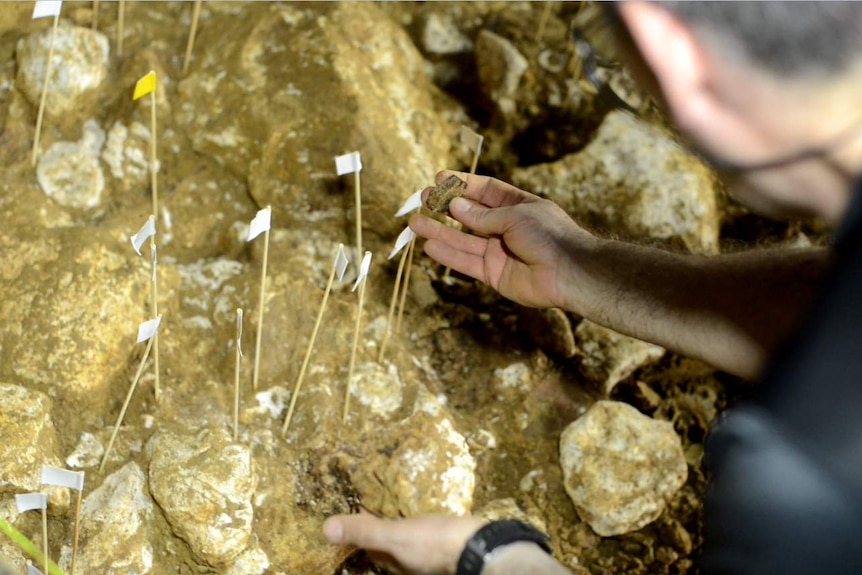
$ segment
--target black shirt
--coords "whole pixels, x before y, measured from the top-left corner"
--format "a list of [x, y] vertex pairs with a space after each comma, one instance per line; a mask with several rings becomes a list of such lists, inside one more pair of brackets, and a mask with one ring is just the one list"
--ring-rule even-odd
[[862, 180], [858, 181], [835, 244], [833, 266], [809, 317], [777, 355], [755, 399], [727, 413], [715, 427], [707, 443], [707, 461], [714, 480], [706, 500], [706, 543], [700, 571], [707, 575], [745, 575], [862, 574]]

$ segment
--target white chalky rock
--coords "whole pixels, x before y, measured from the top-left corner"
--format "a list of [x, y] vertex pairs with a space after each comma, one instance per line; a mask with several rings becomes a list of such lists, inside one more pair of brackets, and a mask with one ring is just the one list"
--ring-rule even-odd
[[265, 552], [259, 548], [247, 550], [238, 557], [231, 567], [224, 571], [223, 575], [264, 575], [270, 564], [269, 560]]
[[[0, 438], [4, 438], [0, 442], [0, 493], [19, 493], [39, 491], [41, 487], [41, 465], [62, 466], [56, 454], [57, 444], [54, 427], [51, 417], [51, 401], [46, 394], [21, 386], [0, 383]], [[52, 488], [47, 491], [51, 508], [65, 508], [69, 503], [68, 489], [63, 488]]]
[[83, 432], [77, 444], [70, 455], [66, 459], [66, 463], [69, 467], [76, 468], [82, 468], [93, 467], [99, 464], [104, 454], [104, 447], [93, 434], [87, 432]]
[[665, 351], [662, 347], [623, 335], [584, 319], [575, 330], [575, 337], [578, 343], [578, 354], [581, 358], [580, 367], [581, 373], [601, 388], [605, 395], [609, 395], [615, 385], [640, 368], [657, 361], [664, 355]]
[[96, 121], [91, 119], [85, 122], [83, 138], [77, 142], [56, 142], [39, 158], [36, 173], [39, 184], [44, 193], [58, 203], [66, 207], [82, 209], [91, 209], [99, 206], [105, 186], [104, 175], [99, 162], [99, 155], [105, 140], [105, 134]]
[[[73, 26], [61, 20], [56, 35], [46, 107], [46, 113], [54, 116], [79, 110], [86, 101], [97, 95], [96, 89], [101, 85], [108, 73], [109, 42], [105, 35], [89, 28]], [[33, 106], [39, 106], [45, 74], [51, 34], [51, 26], [47, 26], [39, 31], [23, 38], [18, 41], [16, 53], [19, 68], [15, 86], [21, 90]]]
[[118, 575], [143, 575], [151, 572], [153, 564], [153, 548], [150, 541], [154, 512], [152, 501], [148, 495], [144, 473], [136, 463], [130, 461], [118, 471], [108, 476], [98, 488], [85, 497], [81, 511], [81, 541], [76, 572], [91, 574]]
[[668, 502], [686, 481], [687, 466], [680, 439], [669, 422], [658, 421], [644, 415], [630, 405], [619, 402], [599, 401], [563, 431], [560, 442], [560, 461], [564, 476], [564, 486], [580, 517], [600, 536], [612, 536], [627, 533], [641, 528], [658, 518]]
[[449, 419], [431, 416], [421, 410], [399, 424], [398, 428], [385, 434], [369, 456], [365, 457], [351, 478], [367, 507], [388, 517], [408, 517], [428, 513], [465, 515], [471, 510], [475, 481], [475, 463], [464, 437], [454, 429]]
[[521, 188], [548, 198], [558, 204], [581, 224], [606, 234], [620, 235], [628, 239], [652, 239], [682, 244], [694, 253], [717, 254], [720, 219], [715, 190], [716, 181], [710, 171], [692, 154], [686, 150], [665, 130], [622, 111], [613, 111], [606, 116], [592, 141], [581, 151], [565, 156], [555, 162], [514, 169], [511, 182]]
[[400, 408], [402, 403], [402, 384], [396, 367], [391, 363], [386, 367], [382, 366], [376, 362], [369, 362], [357, 366], [351, 388], [352, 394], [360, 404], [364, 406], [372, 413], [383, 417], [387, 417]]
[[223, 566], [233, 561], [245, 550], [250, 538], [253, 517], [252, 498], [256, 482], [252, 467], [250, 453], [246, 447], [232, 443], [227, 431], [206, 429], [197, 432], [184, 430], [162, 429], [149, 440], [147, 450], [150, 457], [149, 475], [152, 494], [162, 509], [175, 534], [185, 540], [198, 558], [213, 566]]
[[473, 48], [473, 42], [459, 30], [457, 24], [448, 16], [436, 13], [431, 13], [426, 20], [422, 35], [423, 47], [427, 53], [444, 55], [468, 52]]
[[529, 67], [529, 62], [510, 41], [487, 30], [482, 30], [478, 37], [476, 45], [476, 58], [479, 78], [481, 87], [488, 97], [498, 105], [504, 113], [512, 113], [515, 107], [514, 99], [518, 91], [521, 79]]

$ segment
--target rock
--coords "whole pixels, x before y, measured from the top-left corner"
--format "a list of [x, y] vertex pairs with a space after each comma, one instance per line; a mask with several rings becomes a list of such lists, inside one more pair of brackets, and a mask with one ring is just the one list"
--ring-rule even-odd
[[[16, 385], [0, 384], [0, 437], [4, 438], [0, 445], [0, 493], [20, 493], [41, 491], [41, 469], [43, 465], [62, 467], [62, 463], [57, 455], [57, 442], [53, 423], [51, 417], [51, 401], [45, 394]], [[49, 488], [49, 508], [66, 508], [69, 503], [68, 489], [63, 488]]]
[[399, 377], [397, 367], [389, 362], [385, 367], [376, 362], [367, 362], [357, 366], [355, 370], [351, 390], [352, 395], [355, 400], [373, 414], [387, 419], [402, 406], [402, 389], [403, 385]]
[[40, 187], [46, 195], [65, 207], [80, 209], [93, 209], [100, 205], [105, 184], [103, 173], [99, 161], [99, 155], [105, 140], [105, 134], [96, 121], [91, 119], [84, 124], [83, 138], [77, 142], [56, 142], [39, 158], [36, 173]]
[[57, 396], [76, 400], [76, 408], [96, 406], [103, 410], [109, 388], [127, 368], [134, 348], [135, 327], [146, 317], [149, 277], [148, 262], [138, 261], [126, 241], [98, 228], [60, 228], [51, 230], [22, 228], [13, 230], [3, 227], [0, 231], [0, 250], [5, 256], [0, 265], [0, 315], [7, 326], [0, 335], [0, 375], [19, 379]]
[[26, 572], [26, 567], [27, 561], [23, 553], [19, 547], [8, 538], [4, 536], [3, 538], [0, 538], [0, 575], [11, 575]]
[[601, 232], [633, 239], [649, 239], [680, 243], [694, 253], [715, 254], [718, 248], [719, 218], [715, 195], [715, 181], [709, 170], [694, 156], [686, 151], [663, 130], [621, 111], [613, 111], [606, 116], [592, 142], [580, 152], [565, 156], [556, 162], [514, 169], [511, 180], [517, 186], [555, 201], [583, 225]]
[[407, 517], [430, 513], [464, 515], [470, 512], [475, 482], [475, 462], [462, 435], [455, 431], [449, 419], [431, 416], [420, 411], [378, 437], [368, 455], [362, 459], [355, 471], [351, 473], [351, 480], [362, 498], [363, 505], [370, 510], [391, 518], [402, 516]]
[[[109, 42], [105, 35], [93, 29], [69, 25], [61, 19], [56, 35], [45, 115], [59, 116], [86, 108], [98, 95], [97, 90], [107, 76], [108, 68]], [[18, 67], [16, 86], [22, 91], [33, 106], [39, 106], [44, 80], [52, 26], [47, 27], [18, 41], [16, 52]]]
[[242, 553], [236, 560], [231, 567], [224, 571], [224, 575], [264, 575], [267, 569], [270, 565], [267, 555], [262, 549], [256, 548]]
[[148, 495], [145, 477], [139, 466], [132, 461], [108, 477], [98, 488], [85, 497], [81, 510], [81, 538], [76, 572], [112, 575], [143, 575], [151, 571], [153, 564], [153, 547], [151, 543], [154, 517], [152, 501]]
[[658, 518], [668, 502], [686, 481], [687, 467], [680, 439], [669, 422], [655, 420], [642, 414], [632, 407], [621, 402], [599, 401], [582, 416], [565, 428], [560, 439], [560, 462], [563, 469], [565, 488], [579, 515], [598, 535], [606, 537], [627, 533], [641, 528]]
[[528, 366], [522, 362], [516, 362], [504, 368], [498, 368], [494, 370], [494, 386], [496, 391], [502, 395], [509, 393], [513, 390], [521, 394], [527, 394], [532, 388], [532, 381], [531, 372]]
[[607, 396], [617, 384], [638, 369], [659, 360], [665, 353], [664, 348], [633, 338], [618, 333], [584, 319], [574, 331], [578, 344], [578, 354], [580, 358], [580, 372], [590, 380]]
[[544, 309], [522, 308], [520, 312], [520, 319], [525, 331], [535, 342], [540, 348], [549, 354], [568, 359], [574, 356], [577, 350], [570, 320], [566, 314], [561, 309], [553, 308]]
[[[337, 178], [332, 157], [356, 149], [362, 153], [363, 226], [368, 235], [389, 242], [404, 225], [391, 217], [409, 193], [430, 179], [447, 162], [451, 140], [435, 111], [423, 59], [403, 29], [370, 4], [333, 3], [310, 10], [288, 5], [248, 5], [241, 23], [201, 30], [194, 71], [179, 84], [178, 123], [190, 133], [194, 150], [214, 157], [241, 179], [249, 181], [249, 193], [258, 204], [283, 207], [273, 221], [275, 227], [305, 226], [313, 220], [341, 231], [353, 209], [353, 177]], [[225, 68], [237, 71], [233, 77], [225, 78]], [[208, 55], [208, 45], [218, 48]]]
[[87, 432], [83, 432], [79, 440], [72, 453], [66, 459], [66, 463], [69, 467], [76, 468], [84, 468], [93, 467], [99, 465], [104, 454], [104, 447], [93, 434]]
[[149, 475], [152, 494], [162, 509], [174, 533], [188, 543], [190, 548], [199, 559], [214, 567], [228, 565], [245, 550], [250, 538], [253, 517], [252, 498], [257, 481], [252, 470], [250, 452], [246, 447], [232, 443], [227, 431], [205, 429], [196, 433], [189, 430], [161, 428], [149, 441], [147, 451], [150, 458]]
[[521, 79], [529, 67], [529, 62], [510, 41], [488, 30], [482, 30], [477, 39], [475, 52], [480, 85], [486, 96], [496, 103], [503, 113], [510, 114], [515, 111], [515, 99]]
[[104, 147], [101, 153], [101, 158], [108, 166], [109, 172], [113, 179], [112, 186], [126, 192], [133, 190], [138, 190], [147, 185], [149, 180], [149, 150], [150, 130], [142, 123], [135, 121], [128, 127], [121, 122], [115, 121], [108, 132]]
[[427, 54], [447, 55], [468, 52], [473, 49], [473, 44], [469, 37], [463, 34], [451, 17], [433, 11], [425, 20], [422, 32], [422, 46]]

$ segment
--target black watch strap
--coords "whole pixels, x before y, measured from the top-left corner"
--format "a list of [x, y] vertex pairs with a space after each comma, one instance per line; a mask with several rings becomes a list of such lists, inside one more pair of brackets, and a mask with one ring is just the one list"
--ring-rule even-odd
[[501, 520], [489, 523], [480, 528], [468, 541], [460, 556], [457, 564], [456, 575], [479, 575], [489, 555], [496, 549], [512, 543], [523, 541], [535, 543], [551, 555], [548, 536], [530, 525], [517, 520]]

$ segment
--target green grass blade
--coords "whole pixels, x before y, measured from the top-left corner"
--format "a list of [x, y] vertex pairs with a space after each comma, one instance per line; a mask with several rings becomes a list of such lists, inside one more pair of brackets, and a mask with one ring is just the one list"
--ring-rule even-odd
[[[28, 555], [34, 560], [34, 565], [39, 568], [42, 568], [44, 564], [44, 553], [22, 534], [18, 531], [2, 517], [0, 517], [0, 530], [4, 533]], [[67, 575], [59, 566], [49, 559], [49, 575]]]

